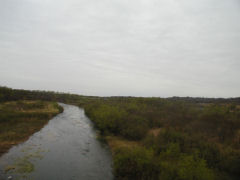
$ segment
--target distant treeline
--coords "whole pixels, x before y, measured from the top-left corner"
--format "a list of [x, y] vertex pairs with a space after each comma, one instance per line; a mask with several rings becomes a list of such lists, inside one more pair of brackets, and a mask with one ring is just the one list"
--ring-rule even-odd
[[200, 103], [238, 103], [239, 105], [240, 101], [240, 97], [234, 98], [211, 98], [195, 97], [173, 97], [169, 98], [166, 99], [170, 100], [178, 101], [180, 100], [189, 102]]
[[67, 103], [75, 103], [83, 100], [87, 98], [88, 99], [96, 98], [97, 97], [92, 97], [77, 95], [76, 94], [62, 93], [50, 91], [26, 90], [17, 89], [13, 89], [6, 87], [0, 87], [0, 102], [10, 101], [23, 100], [36, 100], [55, 101]]
[[[141, 97], [123, 97], [119, 96], [105, 97], [90, 96], [86, 96], [75, 94], [66, 93], [49, 91], [30, 90], [14, 89], [6, 87], [0, 86], [0, 102], [3, 101], [9, 101], [22, 99], [25, 100], [39, 100], [56, 101], [68, 103], [77, 103], [84, 100], [97, 100], [95, 99], [108, 100], [108, 99], [115, 100], [124, 101], [128, 99], [134, 99], [138, 98], [141, 99]], [[161, 98], [161, 99], [165, 99], [172, 101], [181, 101], [197, 103], [233, 103], [240, 104], [240, 97], [236, 98], [213, 98], [191, 97], [170, 97], [168, 98]], [[150, 97], [146, 99], [160, 99], [158, 97], [154, 97], [150, 98]]]

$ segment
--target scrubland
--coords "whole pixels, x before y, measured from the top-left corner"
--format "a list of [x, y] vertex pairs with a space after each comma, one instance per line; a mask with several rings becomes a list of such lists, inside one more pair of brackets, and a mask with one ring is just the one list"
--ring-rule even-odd
[[[93, 122], [96, 128], [99, 132], [100, 139], [107, 142], [112, 152], [115, 179], [120, 180], [136, 179], [141, 180], [236, 180], [240, 179], [240, 98], [233, 98], [225, 99], [180, 97], [164, 98], [122, 97], [104, 97], [82, 96], [71, 94], [40, 91], [13, 90], [4, 87], [0, 89], [0, 102], [23, 100], [40, 100], [55, 101], [77, 105], [84, 108], [86, 114]], [[10, 135], [12, 131], [12, 126], [6, 126], [8, 130]], [[20, 128], [18, 134], [23, 134], [24, 129]], [[21, 126], [16, 124], [16, 129]], [[5, 127], [0, 129], [5, 132]]]
[[108, 98], [106, 99], [93, 100], [81, 105], [85, 108], [86, 113], [95, 124], [96, 128], [100, 130], [101, 134], [107, 141], [112, 151], [114, 163], [114, 171], [116, 179], [154, 179], [173, 180], [177, 179], [190, 180], [231, 179], [239, 179], [240, 175], [240, 107], [234, 103], [196, 103], [183, 101], [179, 100], [175, 101], [157, 98]]

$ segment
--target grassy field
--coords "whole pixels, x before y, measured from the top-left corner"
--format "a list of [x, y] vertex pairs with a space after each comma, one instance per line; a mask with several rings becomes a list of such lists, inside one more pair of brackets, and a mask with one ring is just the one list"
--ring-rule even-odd
[[63, 110], [58, 104], [54, 102], [38, 101], [29, 101], [23, 100], [25, 101], [12, 101], [0, 103], [0, 157], [4, 153], [11, 147], [26, 140], [29, 136], [38, 131], [54, 116], [59, 113]]

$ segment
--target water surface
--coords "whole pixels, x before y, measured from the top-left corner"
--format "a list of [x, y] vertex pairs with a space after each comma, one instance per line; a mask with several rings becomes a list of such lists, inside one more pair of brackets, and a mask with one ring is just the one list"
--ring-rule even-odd
[[6, 179], [11, 175], [13, 179], [26, 180], [81, 180], [79, 179], [88, 180], [97, 180], [95, 179], [104, 180], [113, 179], [111, 164], [111, 155], [107, 147], [96, 140], [96, 134], [89, 119], [84, 115], [84, 110], [72, 105], [61, 104], [65, 111], [55, 117], [40, 131], [31, 136], [28, 141], [10, 149], [11, 150], [0, 158], [0, 171], [1, 176], [0, 179]]

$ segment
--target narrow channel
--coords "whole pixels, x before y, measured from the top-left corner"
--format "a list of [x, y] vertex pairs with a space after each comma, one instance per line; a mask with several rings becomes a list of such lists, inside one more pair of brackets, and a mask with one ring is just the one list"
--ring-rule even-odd
[[96, 139], [96, 135], [91, 122], [86, 116], [83, 109], [70, 105], [59, 103], [64, 108], [64, 112], [51, 119], [47, 125], [40, 131], [31, 136], [27, 141], [12, 148], [0, 158], [0, 180], [10, 179], [25, 180], [104, 180], [109, 180], [113, 179], [111, 154], [107, 146], [103, 144]]

